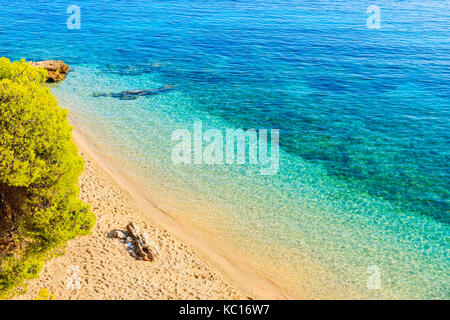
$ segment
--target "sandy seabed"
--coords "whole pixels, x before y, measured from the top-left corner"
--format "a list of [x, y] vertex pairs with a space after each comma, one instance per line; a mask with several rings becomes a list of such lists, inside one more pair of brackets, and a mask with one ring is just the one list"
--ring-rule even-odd
[[[222, 274], [202, 259], [194, 249], [184, 244], [161, 227], [157, 226], [139, 211], [133, 208], [130, 195], [109, 177], [102, 167], [98, 165], [88, 153], [82, 151], [81, 154], [85, 161], [85, 170], [78, 181], [81, 188], [80, 199], [91, 205], [91, 209], [97, 216], [97, 222], [90, 235], [79, 237], [67, 243], [65, 254], [55, 258], [46, 263], [39, 277], [28, 282], [26, 294], [17, 297], [14, 299], [35, 299], [40, 289], [46, 288], [58, 299], [250, 299], [248, 295], [225, 279]], [[157, 247], [159, 256], [154, 262], [135, 260], [126, 250], [126, 246], [117, 239], [109, 238], [108, 233], [115, 229], [124, 230], [130, 221], [134, 221], [146, 232]]]

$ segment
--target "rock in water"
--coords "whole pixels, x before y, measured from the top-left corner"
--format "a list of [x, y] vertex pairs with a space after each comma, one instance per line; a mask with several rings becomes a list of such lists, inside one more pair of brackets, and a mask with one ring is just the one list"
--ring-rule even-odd
[[143, 97], [156, 95], [164, 93], [169, 92], [177, 88], [177, 85], [167, 85], [167, 84], [162, 87], [155, 89], [149, 89], [129, 91], [124, 91], [116, 93], [93, 93], [92, 96], [95, 97], [109, 97], [116, 98], [122, 100], [134, 100], [140, 97]]
[[47, 82], [56, 82], [61, 81], [65, 79], [66, 75], [69, 71], [69, 66], [62, 61], [49, 60], [47, 61], [43, 61], [35, 62], [31, 61], [29, 62], [32, 66], [40, 68], [44, 68], [48, 73]]
[[134, 242], [134, 246], [136, 250], [136, 254], [140, 257], [145, 261], [152, 261], [157, 257], [156, 249], [153, 243], [149, 238], [146, 233], [141, 230], [134, 222], [130, 222], [127, 226], [127, 231], [129, 235], [133, 238]]

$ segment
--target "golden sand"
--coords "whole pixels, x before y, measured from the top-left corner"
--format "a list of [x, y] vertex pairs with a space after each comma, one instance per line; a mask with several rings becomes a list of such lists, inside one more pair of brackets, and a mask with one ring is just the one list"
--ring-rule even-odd
[[[65, 255], [53, 259], [45, 265], [39, 278], [28, 282], [28, 292], [17, 299], [32, 299], [36, 297], [40, 289], [45, 288], [55, 295], [55, 299], [246, 299], [246, 295], [226, 281], [206, 263], [199, 258], [195, 251], [182, 243], [163, 229], [150, 224], [148, 220], [131, 206], [129, 196], [114, 183], [107, 176], [86, 153], [81, 152], [85, 162], [85, 170], [80, 179], [81, 192], [80, 197], [83, 201], [90, 204], [97, 217], [97, 222], [91, 234], [68, 242]], [[134, 221], [147, 233], [158, 248], [159, 258], [153, 262], [134, 260], [126, 250], [124, 244], [107, 236], [108, 232], [115, 229], [124, 230], [129, 221]]]
[[[231, 259], [234, 255], [219, 248], [212, 238], [183, 225], [157, 208], [140, 193], [131, 182], [121, 176], [119, 172], [96, 152], [95, 146], [87, 143], [88, 139], [75, 125], [73, 137], [85, 162], [85, 169], [79, 180], [81, 190], [80, 197], [97, 214], [97, 222], [91, 234], [68, 241], [64, 255], [55, 258], [46, 263], [39, 277], [27, 283], [27, 293], [14, 299], [34, 299], [38, 294], [39, 290], [45, 288], [55, 295], [55, 299], [246, 299], [276, 299], [289, 297], [268, 280], [247, 269], [238, 257]], [[136, 260], [126, 251], [126, 244], [107, 236], [113, 230], [125, 230], [129, 221], [133, 221], [145, 231], [158, 250], [158, 258], [152, 262]]]

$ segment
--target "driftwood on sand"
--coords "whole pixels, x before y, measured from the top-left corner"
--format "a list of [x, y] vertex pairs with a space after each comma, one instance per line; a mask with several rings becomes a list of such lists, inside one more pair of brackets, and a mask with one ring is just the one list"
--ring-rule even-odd
[[156, 248], [153, 243], [144, 231], [139, 228], [134, 222], [130, 222], [127, 226], [127, 232], [129, 236], [133, 239], [133, 247], [134, 245], [136, 255], [140, 257], [143, 261], [151, 261], [155, 260], [157, 255]]

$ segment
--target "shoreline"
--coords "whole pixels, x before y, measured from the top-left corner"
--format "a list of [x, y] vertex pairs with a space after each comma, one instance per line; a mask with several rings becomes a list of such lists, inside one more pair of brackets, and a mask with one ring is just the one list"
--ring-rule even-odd
[[[45, 288], [55, 295], [55, 299], [287, 299], [292, 298], [270, 281], [248, 269], [238, 258], [230, 259], [234, 253], [227, 251], [204, 232], [185, 227], [176, 219], [155, 206], [151, 199], [147, 199], [144, 192], [135, 185], [110, 161], [97, 152], [95, 147], [71, 119], [69, 121], [73, 127], [72, 136], [85, 162], [85, 170], [80, 178], [80, 198], [91, 206], [98, 218], [97, 223], [91, 235], [77, 238], [68, 242], [66, 253], [47, 262], [38, 278], [28, 281], [28, 289], [27, 293], [14, 299], [33, 299], [41, 288]], [[134, 260], [129, 256], [120, 240], [107, 238], [107, 232], [116, 229], [124, 230], [127, 223], [132, 220], [143, 226], [152, 240], [160, 247], [169, 247], [169, 252], [162, 252], [158, 262], [151, 263]], [[82, 285], [80, 290], [68, 290], [65, 282], [70, 275], [68, 269], [75, 260], [81, 271]], [[133, 290], [133, 286], [122, 276], [117, 276], [117, 270], [129, 273], [128, 277], [151, 285], [144, 288], [139, 286]], [[163, 292], [155, 285], [164, 278], [169, 281], [168, 288]], [[117, 290], [107, 289], [102, 296], [101, 288], [105, 286], [116, 286]], [[179, 257], [174, 261], [164, 261], [167, 254]], [[165, 270], [163, 275], [156, 274], [155, 270], [161, 270], [161, 263]], [[99, 241], [108, 248], [97, 247], [94, 241]], [[103, 277], [101, 282], [96, 276], [99, 272]], [[115, 270], [112, 275], [106, 271], [111, 268]], [[195, 274], [198, 270], [202, 270], [202, 276]], [[87, 273], [87, 278], [83, 279], [83, 273]], [[111, 204], [116, 207], [109, 211]], [[197, 286], [198, 278], [202, 284]], [[92, 253], [98, 248], [97, 255]], [[178, 269], [182, 265], [183, 273]], [[155, 230], [159, 237], [155, 238]], [[94, 256], [98, 259], [91, 260]]]

